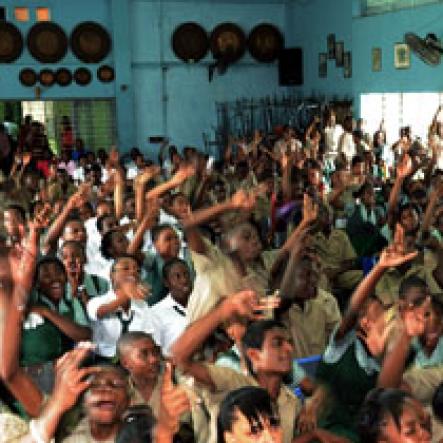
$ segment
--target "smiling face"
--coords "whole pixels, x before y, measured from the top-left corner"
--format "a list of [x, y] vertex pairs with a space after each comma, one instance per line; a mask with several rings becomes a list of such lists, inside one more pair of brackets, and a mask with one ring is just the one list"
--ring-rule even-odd
[[55, 262], [48, 262], [42, 264], [38, 267], [37, 286], [40, 292], [54, 302], [58, 302], [63, 297], [66, 283], [66, 276], [63, 265]]
[[101, 425], [110, 425], [118, 423], [127, 407], [129, 402], [127, 379], [120, 370], [112, 367], [104, 367], [101, 371], [92, 377], [90, 386], [85, 395], [83, 404], [87, 414], [89, 421]]
[[190, 273], [189, 269], [187, 265], [183, 263], [177, 262], [172, 265], [169, 270], [165, 284], [169, 289], [173, 298], [179, 303], [184, 306], [186, 306], [188, 301], [189, 296], [192, 290], [192, 282]]
[[265, 334], [263, 344], [261, 349], [256, 349], [250, 348], [246, 350], [247, 355], [251, 362], [256, 374], [261, 373], [285, 375], [291, 371], [292, 367], [292, 357], [293, 347], [288, 332], [284, 329], [277, 327], [268, 330]]
[[133, 279], [139, 282], [140, 276], [140, 268], [136, 260], [132, 258], [128, 257], [123, 257], [116, 260], [111, 273], [111, 279], [113, 287], [117, 287], [121, 283], [126, 281], [129, 279]]
[[111, 252], [113, 257], [118, 257], [121, 255], [125, 254], [128, 248], [129, 244], [129, 243], [128, 239], [123, 232], [119, 231], [114, 231], [112, 234], [112, 241]]

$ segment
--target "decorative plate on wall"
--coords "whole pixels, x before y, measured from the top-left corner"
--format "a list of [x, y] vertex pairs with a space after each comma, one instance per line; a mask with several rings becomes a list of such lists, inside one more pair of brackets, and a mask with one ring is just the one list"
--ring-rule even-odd
[[81, 67], [81, 68], [76, 69], [74, 73], [74, 80], [77, 84], [81, 86], [85, 86], [90, 83], [92, 79], [92, 75], [90, 70], [86, 68]]
[[0, 63], [10, 63], [14, 61], [21, 55], [23, 48], [23, 39], [21, 34], [19, 30], [16, 26], [11, 23], [4, 21], [0, 21]]
[[33, 69], [29, 68], [25, 68], [20, 71], [19, 75], [19, 79], [21, 83], [25, 86], [29, 87], [34, 86], [37, 82], [38, 78], [37, 74]]
[[204, 28], [197, 23], [192, 22], [188, 22], [182, 24], [175, 29], [172, 38], [172, 47], [175, 54], [178, 58], [188, 63], [192, 63], [197, 62], [203, 58], [204, 58], [207, 53], [209, 46], [209, 41], [208, 36]]
[[107, 30], [101, 25], [95, 22], [84, 22], [77, 25], [71, 33], [70, 42], [73, 53], [82, 61], [86, 63], [98, 63], [107, 56], [111, 48], [111, 39]]
[[246, 40], [245, 35], [241, 28], [237, 25], [232, 23], [223, 23], [219, 25], [212, 31], [210, 39], [210, 48], [214, 58], [217, 59], [222, 59], [228, 63], [233, 63], [239, 60], [244, 54], [246, 47]]
[[40, 84], [47, 87], [52, 86], [55, 82], [55, 74], [52, 70], [48, 69], [42, 69], [39, 74], [39, 80]]
[[72, 83], [72, 75], [71, 71], [65, 68], [61, 68], [56, 71], [55, 75], [57, 84], [63, 87], [67, 86]]
[[100, 81], [104, 83], [108, 83], [113, 81], [115, 76], [114, 70], [111, 66], [105, 65], [101, 65], [97, 70], [97, 77]]
[[68, 47], [68, 43], [66, 35], [62, 28], [54, 22], [39, 22], [32, 26], [27, 36], [27, 46], [32, 56], [37, 60], [43, 63], [55, 63], [60, 61], [66, 54]]
[[273, 62], [277, 57], [279, 53], [284, 47], [284, 38], [278, 28], [271, 24], [263, 23], [253, 28], [248, 37], [248, 48], [250, 53], [253, 58], [260, 62], [269, 63]]

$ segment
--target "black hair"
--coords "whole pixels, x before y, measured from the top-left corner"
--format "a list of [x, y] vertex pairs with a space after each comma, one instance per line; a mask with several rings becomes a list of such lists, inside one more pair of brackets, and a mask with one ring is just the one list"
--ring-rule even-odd
[[173, 204], [174, 200], [180, 197], [182, 197], [186, 198], [187, 201], [189, 201], [189, 198], [182, 192], [177, 192], [173, 194], [172, 193], [171, 200], [171, 204]]
[[[136, 256], [129, 254], [125, 253], [125, 254], [120, 255], [117, 257], [115, 259], [111, 267], [111, 272], [114, 272], [116, 266], [120, 260], [125, 259], [131, 259], [135, 261], [139, 265], [140, 265], [139, 261], [138, 261]], [[115, 230], [114, 232], [116, 232]]]
[[217, 420], [217, 443], [225, 443], [224, 432], [232, 430], [232, 426], [237, 418], [236, 413], [237, 411], [246, 417], [250, 424], [255, 424], [260, 425], [261, 417], [266, 417], [273, 418], [274, 414], [270, 396], [268, 392], [262, 388], [253, 386], [247, 386], [230, 392], [221, 403]]
[[373, 184], [371, 182], [365, 181], [357, 190], [352, 193], [354, 194], [352, 194], [354, 198], [361, 198], [363, 194], [367, 191], [372, 189], [373, 191], [374, 187]]
[[130, 331], [121, 335], [118, 340], [116, 346], [116, 355], [121, 363], [122, 356], [124, 352], [125, 348], [141, 340], [149, 339], [157, 346], [156, 342], [151, 334], [141, 331]]
[[443, 383], [441, 383], [437, 388], [434, 393], [432, 400], [432, 409], [435, 416], [441, 421], [443, 421]]
[[400, 299], [404, 299], [406, 295], [407, 292], [412, 288], [417, 288], [422, 289], [425, 293], [429, 292], [428, 286], [424, 280], [416, 276], [410, 276], [401, 281], [401, 283], [399, 289], [399, 297]]
[[366, 443], [375, 443], [379, 440], [385, 419], [387, 415], [391, 416], [397, 427], [400, 427], [400, 418], [402, 414], [405, 400], [412, 398], [408, 393], [398, 389], [386, 389], [378, 388], [369, 392], [361, 408], [357, 423], [357, 429], [362, 441]]
[[354, 155], [352, 158], [351, 165], [351, 167], [353, 167], [358, 164], [360, 163], [364, 163], [364, 160], [362, 156], [358, 155]]
[[24, 222], [26, 222], [26, 212], [24, 208], [20, 205], [16, 204], [9, 204], [5, 209], [5, 211], [15, 211], [20, 217], [23, 221]]
[[157, 224], [159, 225], [155, 225], [151, 230], [151, 232], [152, 242], [155, 244], [159, 237], [162, 232], [166, 230], [170, 229], [174, 230], [172, 226], [168, 224]]
[[75, 247], [80, 250], [82, 254], [86, 261], [86, 254], [85, 249], [82, 243], [79, 242], [74, 240], [69, 240], [64, 242], [60, 249], [60, 253], [65, 247], [70, 246], [71, 246]]
[[[242, 345], [244, 350], [251, 349], [262, 349], [265, 338], [266, 333], [270, 330], [278, 328], [285, 329], [285, 327], [282, 322], [275, 320], [272, 319], [268, 320], [264, 320], [253, 322], [249, 324], [243, 337], [242, 338]], [[252, 364], [248, 357], [245, 355], [246, 364], [251, 374], [255, 374], [252, 365]]]
[[111, 214], [105, 214], [97, 218], [96, 224], [98, 232], [102, 234], [103, 232], [103, 228], [104, 220], [111, 217], [115, 217], [114, 216], [111, 212]]
[[139, 407], [130, 407], [126, 412], [125, 417], [115, 440], [116, 443], [150, 443], [154, 441], [153, 434], [155, 423], [155, 419], [151, 409], [147, 406]]
[[189, 267], [187, 263], [183, 260], [177, 257], [176, 257], [169, 260], [164, 264], [162, 272], [163, 279], [168, 282], [169, 276], [169, 275], [173, 266], [177, 264], [181, 264], [184, 265], [189, 271]]
[[111, 252], [113, 236], [114, 233], [117, 232], [115, 229], [111, 229], [110, 231], [106, 232], [103, 236], [101, 240], [100, 251], [103, 257], [108, 260], [112, 259], [113, 257]]

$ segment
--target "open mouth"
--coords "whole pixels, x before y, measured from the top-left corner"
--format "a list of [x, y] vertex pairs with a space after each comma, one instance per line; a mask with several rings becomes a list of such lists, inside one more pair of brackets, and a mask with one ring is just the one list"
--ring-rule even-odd
[[115, 409], [116, 405], [114, 401], [106, 400], [104, 401], [99, 401], [95, 403], [94, 402], [94, 407], [99, 408], [97, 409], [108, 411], [112, 411]]

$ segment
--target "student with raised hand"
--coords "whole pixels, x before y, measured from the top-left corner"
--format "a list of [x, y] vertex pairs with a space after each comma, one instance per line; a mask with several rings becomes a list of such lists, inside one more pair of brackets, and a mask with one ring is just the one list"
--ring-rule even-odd
[[282, 426], [284, 443], [308, 442], [315, 438], [313, 433], [308, 433], [293, 439], [297, 435], [296, 421], [301, 409], [301, 403], [289, 389], [284, 386], [283, 379], [292, 369], [292, 347], [285, 329], [280, 322], [273, 320], [261, 320], [251, 323], [247, 328], [242, 343], [250, 375], [244, 375], [233, 370], [194, 360], [193, 356], [217, 327], [237, 317], [247, 318], [253, 320], [261, 317], [259, 313], [268, 307], [267, 303], [261, 302], [253, 291], [243, 291], [226, 298], [207, 314], [190, 325], [172, 347], [173, 360], [186, 375], [193, 377], [196, 383], [195, 389], [200, 392], [210, 412], [211, 420], [210, 442], [215, 442], [215, 419], [218, 413], [218, 407], [221, 399], [231, 391], [246, 386], [260, 386], [266, 390], [274, 403], [279, 414]]
[[220, 203], [212, 207], [194, 212], [182, 221], [186, 234], [196, 274], [194, 289], [188, 304], [188, 318], [192, 321], [202, 316], [215, 306], [220, 299], [228, 294], [237, 292], [242, 289], [253, 289], [263, 295], [272, 287], [272, 280], [278, 272], [279, 267], [286, 259], [299, 231], [312, 224], [316, 216], [316, 205], [306, 195], [304, 203], [304, 218], [300, 225], [278, 251], [263, 251], [257, 231], [250, 223], [244, 223], [234, 226], [223, 234], [223, 251], [202, 236], [198, 230], [198, 226], [228, 211], [240, 210], [247, 213], [253, 209], [255, 202], [255, 194], [240, 190], [224, 203]]
[[381, 368], [380, 359], [384, 352], [388, 336], [392, 329], [393, 324], [387, 324], [387, 313], [382, 303], [378, 299], [371, 296], [377, 282], [386, 270], [391, 267], [400, 265], [415, 257], [417, 252], [406, 252], [403, 229], [398, 225], [394, 242], [382, 252], [379, 261], [371, 271], [360, 283], [352, 296], [347, 310], [340, 324], [332, 336], [317, 370], [318, 381], [326, 391], [326, 397], [332, 404], [328, 411], [319, 406], [319, 415], [326, 411], [319, 424], [337, 435], [343, 435], [354, 441], [358, 441], [356, 431], [356, 413], [361, 405], [367, 393], [376, 386]]

